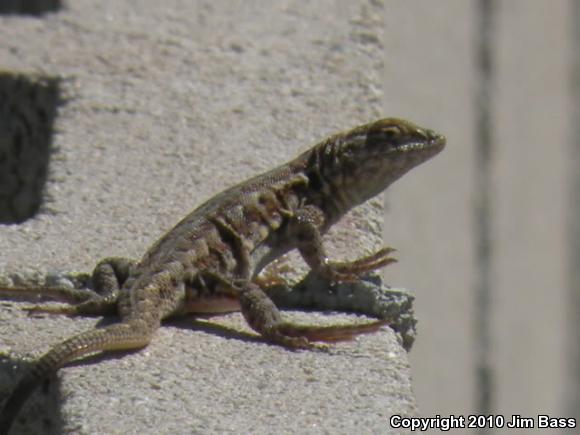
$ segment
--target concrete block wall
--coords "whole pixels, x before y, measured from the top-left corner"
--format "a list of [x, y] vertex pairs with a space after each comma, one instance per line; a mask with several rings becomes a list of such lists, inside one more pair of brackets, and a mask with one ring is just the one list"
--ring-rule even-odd
[[[327, 135], [382, 116], [383, 6], [373, 1], [296, 3], [292, 2], [93, 1], [64, 2], [59, 10], [33, 15], [13, 11], [0, 17], [0, 55], [2, 92], [12, 101], [3, 105], [1, 164], [10, 169], [5, 172], [0, 235], [0, 274], [90, 270], [101, 257], [115, 255], [139, 258], [153, 241], [202, 201], [236, 182], [288, 160]], [[360, 429], [376, 433], [389, 431], [389, 415], [417, 415], [406, 354], [389, 330], [335, 348], [328, 354], [288, 351], [254, 339], [239, 313], [214, 320], [222, 327], [188, 319], [161, 329], [150, 346], [139, 352], [69, 365], [39, 391], [18, 420], [17, 433], [81, 433], [351, 433]], [[27, 317], [18, 303], [2, 301], [0, 307], [0, 364], [0, 390], [5, 394], [30, 358], [47, 350], [49, 346], [73, 334], [103, 324], [99, 319], [53, 316]], [[382, 246], [380, 197], [349, 216], [329, 239], [329, 249], [336, 258], [348, 258]], [[300, 322], [344, 321], [351, 316], [287, 313]], [[45, 105], [27, 103], [43, 92], [46, 83], [53, 83], [58, 96]], [[41, 169], [23, 169], [28, 161], [48, 163], [45, 189], [28, 189], [43, 176]], [[41, 119], [49, 123], [42, 136], [49, 148], [48, 159], [38, 155], [36, 134]], [[14, 200], [22, 192], [42, 192], [41, 203]], [[40, 175], [29, 180], [19, 173]]]

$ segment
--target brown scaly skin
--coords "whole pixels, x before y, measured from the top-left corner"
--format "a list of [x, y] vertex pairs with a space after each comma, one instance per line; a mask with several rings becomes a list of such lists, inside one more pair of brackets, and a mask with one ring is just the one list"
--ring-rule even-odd
[[118, 258], [105, 259], [94, 268], [93, 281], [98, 292], [51, 290], [58, 297], [81, 302], [63, 307], [41, 306], [30, 310], [71, 315], [101, 315], [118, 312], [120, 323], [76, 335], [56, 345], [37, 360], [9, 396], [0, 415], [0, 434], [7, 434], [21, 407], [40, 381], [73, 359], [97, 352], [138, 349], [147, 345], [164, 318], [189, 313], [233, 311], [240, 308], [249, 325], [270, 342], [293, 348], [309, 348], [314, 340], [329, 342], [352, 339], [355, 335], [377, 331], [386, 322], [378, 321], [362, 325], [343, 325], [320, 327], [295, 325], [283, 321], [279, 311], [260, 285], [257, 275], [264, 267], [290, 250], [297, 249], [310, 267], [330, 282], [351, 281], [366, 273], [395, 261], [389, 255], [393, 249], [385, 248], [372, 255], [350, 262], [329, 262], [321, 236], [349, 210], [381, 192], [406, 172], [440, 152], [445, 144], [445, 137], [401, 119], [382, 119], [330, 137], [286, 164], [237, 185], [212, 198], [187, 216], [153, 245], [138, 263]]

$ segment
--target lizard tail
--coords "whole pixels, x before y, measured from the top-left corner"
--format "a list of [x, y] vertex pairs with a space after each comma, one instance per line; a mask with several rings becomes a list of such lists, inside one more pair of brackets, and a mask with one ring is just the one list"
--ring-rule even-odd
[[150, 341], [153, 333], [156, 328], [152, 328], [139, 319], [125, 323], [115, 324], [99, 329], [85, 332], [72, 337], [56, 345], [36, 361], [17, 384], [10, 394], [0, 414], [0, 435], [8, 435], [12, 425], [21, 408], [32, 393], [42, 381], [68, 362], [76, 358], [96, 352], [118, 350], [129, 350], [136, 349], [146, 346]]

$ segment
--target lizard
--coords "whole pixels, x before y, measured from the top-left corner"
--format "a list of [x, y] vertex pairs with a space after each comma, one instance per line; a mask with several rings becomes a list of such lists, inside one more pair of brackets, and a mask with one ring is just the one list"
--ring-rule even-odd
[[392, 248], [383, 248], [373, 254], [348, 262], [330, 261], [321, 238], [349, 210], [384, 191], [388, 186], [411, 169], [439, 153], [447, 143], [444, 136], [403, 119], [385, 118], [328, 137], [290, 161], [225, 190], [195, 209], [152, 245], [139, 262], [114, 257], [102, 260], [95, 268], [92, 277], [95, 291], [59, 288], [41, 290], [72, 302], [65, 306], [45, 305], [30, 307], [29, 311], [71, 315], [95, 315], [118, 314], [120, 322], [80, 333], [57, 344], [33, 362], [9, 394], [0, 414], [0, 434], [8, 434], [13, 422], [26, 400], [41, 382], [67, 363], [90, 354], [141, 349], [149, 344], [164, 319], [189, 313], [215, 313], [240, 310], [249, 326], [269, 342], [292, 349], [313, 348], [316, 342], [332, 342], [352, 339], [358, 335], [378, 331], [386, 322], [379, 319], [370, 323], [322, 326], [297, 325], [283, 320], [281, 313], [267, 293], [267, 286], [258, 275], [267, 265], [295, 248], [313, 272], [332, 283], [356, 281], [365, 274], [395, 261]]

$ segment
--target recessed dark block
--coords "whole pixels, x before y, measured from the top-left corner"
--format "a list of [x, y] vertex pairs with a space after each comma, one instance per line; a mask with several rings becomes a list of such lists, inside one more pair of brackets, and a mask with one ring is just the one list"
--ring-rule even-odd
[[47, 13], [56, 12], [62, 8], [62, 2], [59, 0], [0, 0], [0, 14], [7, 14], [30, 15], [39, 16]]
[[0, 223], [19, 223], [35, 215], [41, 205], [48, 169], [55, 117], [60, 100], [59, 95], [59, 78], [29, 76], [7, 73], [0, 73]]

